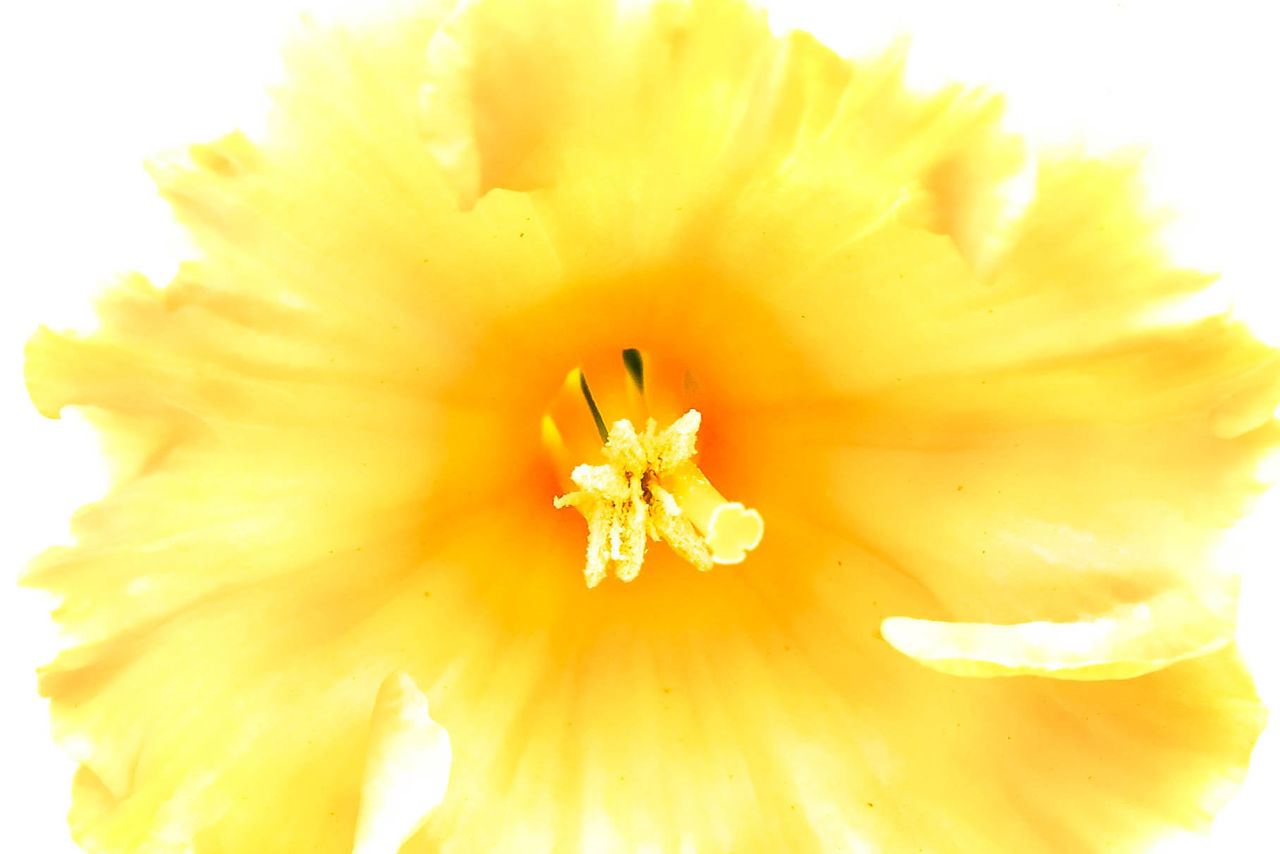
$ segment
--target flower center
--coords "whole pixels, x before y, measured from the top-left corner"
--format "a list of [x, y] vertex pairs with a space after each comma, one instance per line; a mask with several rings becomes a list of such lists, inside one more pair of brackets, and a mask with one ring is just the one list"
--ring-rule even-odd
[[[764, 524], [759, 512], [723, 498], [693, 461], [702, 414], [690, 408], [663, 429], [650, 413], [658, 395], [646, 385], [645, 358], [637, 350], [624, 350], [622, 359], [625, 372], [621, 389], [613, 387], [605, 399], [645, 423], [641, 432], [629, 417], [616, 420], [608, 428], [600, 405], [581, 367], [570, 371], [559, 395], [543, 419], [543, 441], [555, 460], [563, 466], [566, 460], [603, 457], [602, 464], [577, 463], [568, 478], [578, 488], [554, 499], [555, 508], [574, 507], [586, 518], [588, 529], [585, 575], [588, 588], [598, 585], [612, 571], [621, 581], [632, 581], [641, 570], [648, 540], [662, 542], [702, 572], [717, 564], [739, 563], [761, 540]], [[595, 442], [583, 438], [588, 413], [595, 430]], [[577, 437], [572, 438], [571, 421], [577, 422]]]

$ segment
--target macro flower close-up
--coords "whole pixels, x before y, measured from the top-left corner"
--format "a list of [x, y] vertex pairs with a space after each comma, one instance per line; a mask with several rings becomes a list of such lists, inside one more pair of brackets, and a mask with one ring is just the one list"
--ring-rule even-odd
[[1215, 279], [1169, 258], [1135, 158], [1078, 151], [1035, 154], [1005, 124], [1001, 98], [960, 84], [923, 92], [906, 85], [902, 50], [850, 61], [805, 32], [778, 34], [743, 0], [468, 0], [408, 3], [356, 23], [306, 25], [289, 44], [266, 129], [230, 132], [151, 159], [147, 170], [192, 244], [171, 282], [125, 273], [101, 294], [92, 331], [40, 328], [25, 345], [25, 387], [41, 415], [80, 411], [102, 436], [111, 488], [72, 520], [73, 541], [36, 556], [21, 582], [56, 596], [55, 621], [73, 641], [39, 672], [55, 739], [76, 763], [69, 822], [76, 843], [94, 854], [264, 854], [910, 852], [1140, 852], [1172, 831], [1205, 829], [1242, 780], [1267, 715], [1234, 641], [1241, 579], [1217, 555], [1223, 537], [1265, 491], [1264, 466], [1280, 447], [1280, 354], [1231, 314], [1180, 311]]

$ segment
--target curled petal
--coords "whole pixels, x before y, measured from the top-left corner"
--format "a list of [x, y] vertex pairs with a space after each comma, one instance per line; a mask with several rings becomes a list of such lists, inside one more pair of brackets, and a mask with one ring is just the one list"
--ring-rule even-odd
[[1179, 661], [1212, 653], [1228, 645], [1234, 632], [1234, 609], [1228, 596], [1221, 602], [1210, 602], [1189, 593], [1179, 591], [1160, 594], [1146, 601], [1120, 606], [1104, 614], [1074, 622], [1037, 621], [1003, 625], [974, 622], [949, 622], [893, 616], [884, 620], [880, 629], [885, 639], [898, 650], [930, 668], [953, 675], [981, 677], [1031, 675], [1063, 679], [1086, 680], [1129, 678], [1159, 670]]
[[396, 854], [404, 842], [421, 828], [431, 810], [444, 799], [452, 755], [448, 733], [430, 717], [427, 699], [409, 674], [398, 672], [388, 676], [379, 689], [372, 718], [369, 750], [360, 799], [353, 854]]

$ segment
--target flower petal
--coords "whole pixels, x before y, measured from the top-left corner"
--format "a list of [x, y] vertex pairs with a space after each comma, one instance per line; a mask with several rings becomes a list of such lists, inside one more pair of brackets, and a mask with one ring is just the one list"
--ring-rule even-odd
[[369, 749], [362, 786], [352, 854], [396, 854], [404, 842], [422, 827], [429, 813], [445, 796], [452, 753], [447, 732], [429, 716], [427, 700], [410, 675], [399, 671], [388, 676], [379, 689], [372, 717]]
[[[1233, 650], [1224, 650], [1132, 679], [1081, 682], [1043, 679], [959, 680], [916, 665], [876, 637], [884, 616], [927, 606], [928, 592], [855, 546], [766, 507], [771, 533], [745, 563], [700, 574], [666, 561], [658, 548], [633, 583], [607, 582], [587, 592], [574, 572], [582, 543], [559, 539], [555, 519], [521, 521], [514, 508], [488, 520], [516, 536], [506, 543], [475, 526], [432, 562], [430, 608], [453, 615], [446, 624], [422, 623], [457, 640], [453, 657], [430, 637], [415, 647], [422, 672], [440, 667], [432, 708], [449, 729], [456, 757], [449, 793], [405, 852], [519, 849], [534, 854], [570, 847], [588, 852], [703, 850], [820, 852], [837, 849], [962, 851], [1107, 852], [1133, 850], [1174, 826], [1201, 826], [1240, 777], [1264, 714]], [[497, 584], [515, 585], [503, 602], [482, 593]]]
[[[950, 621], [1000, 623], [1049, 620], [1067, 623], [1171, 590], [1189, 589], [1234, 594], [1236, 582], [1214, 559], [1214, 551], [1225, 529], [1244, 514], [1261, 490], [1258, 463], [1276, 447], [1280, 432], [1273, 424], [1232, 440], [1216, 439], [1203, 419], [1164, 419], [1144, 426], [1067, 426], [953, 435], [958, 447], [923, 449], [852, 446], [813, 452], [805, 470], [822, 466], [815, 492], [835, 499], [823, 506], [818, 498], [796, 496], [799, 504], [921, 581], [938, 598], [939, 610], [919, 616]], [[913, 424], [904, 422], [901, 436], [912, 436]]]
[[[1274, 355], [1225, 323], [1153, 331], [1148, 309], [1206, 282], [1162, 263], [1128, 171], [1097, 163], [1051, 163], [1039, 172], [1041, 194], [997, 258], [979, 263], [993, 215], [965, 210], [1018, 159], [994, 131], [999, 106], [957, 91], [924, 100], [906, 96], [894, 61], [854, 68], [802, 36], [772, 42], [759, 15], [727, 0], [665, 5], [637, 26], [590, 0], [549, 17], [538, 2], [495, 0], [463, 8], [451, 58], [439, 27], [446, 10], [373, 33], [324, 35], [295, 54], [276, 132], [260, 149], [234, 135], [155, 166], [157, 180], [207, 256], [167, 293], [134, 279], [107, 301], [103, 331], [88, 338], [42, 333], [32, 345], [28, 381], [41, 411], [97, 406], [113, 440], [130, 451], [116, 493], [78, 522], [81, 545], [45, 557], [30, 578], [66, 595], [61, 618], [85, 641], [43, 671], [58, 737], [80, 760], [73, 825], [84, 845], [114, 851], [349, 851], [367, 805], [360, 845], [393, 844], [416, 829], [433, 794], [382, 824], [393, 746], [422, 737], [419, 756], [443, 749], [432, 728], [397, 727], [422, 697], [393, 671], [417, 674], [456, 755], [447, 790], [405, 852], [885, 849], [1116, 852], [1174, 825], [1201, 825], [1241, 773], [1264, 716], [1232, 648], [1168, 663], [1204, 647], [1109, 618], [1124, 643], [1066, 658], [1060, 640], [1028, 648], [1025, 629], [974, 629], [975, 644], [1013, 633], [1017, 668], [1168, 665], [1138, 678], [957, 680], [909, 661], [877, 635], [886, 616], [908, 614], [985, 623], [1080, 618], [1177, 589], [1235, 592], [1202, 562], [1217, 532], [1254, 494], [1253, 463], [1276, 443], [1267, 405], [1276, 382]], [[723, 419], [703, 457], [751, 461], [729, 486], [769, 520], [770, 532], [747, 562], [698, 575], [658, 550], [633, 584], [581, 585], [581, 528], [551, 511], [552, 472], [536, 464], [539, 408], [584, 349], [661, 344], [698, 366]], [[475, 109], [448, 126], [431, 113], [465, 94]], [[889, 623], [905, 647], [929, 622]], [[974, 532], [996, 531], [998, 561]]]
[[628, 9], [596, 0], [566, 0], [551, 14], [533, 0], [482, 0], [462, 4], [434, 39], [422, 123], [433, 134], [454, 132], [457, 120], [453, 108], [461, 103], [470, 121], [479, 172], [478, 187], [465, 195], [480, 195], [494, 188], [526, 190], [562, 183], [627, 177], [610, 166], [634, 157], [675, 174], [713, 154], [734, 117], [738, 92], [758, 52], [772, 45], [762, 14], [740, 3], [711, 0]]
[[275, 90], [272, 123], [264, 139], [251, 142], [239, 133], [154, 159], [148, 168], [201, 253], [200, 279], [217, 296], [237, 295], [293, 308], [314, 322], [329, 322], [329, 335], [359, 334], [358, 346], [387, 355], [384, 370], [423, 383], [436, 383], [473, 353], [475, 333], [486, 331], [498, 306], [506, 310], [543, 294], [560, 269], [528, 199], [511, 192], [476, 211], [459, 212], [451, 166], [436, 161], [418, 116], [419, 87], [431, 68], [430, 44], [452, 4], [426, 4], [387, 23], [313, 30], [290, 46], [286, 59], [287, 85]]
[[[796, 163], [725, 212], [712, 255], [722, 275], [771, 308], [779, 323], [778, 337], [800, 349], [812, 380], [788, 389], [763, 389], [758, 396], [793, 403], [808, 397], [867, 396], [965, 376], [977, 377], [1106, 352], [1134, 336], [1159, 331], [1152, 309], [1169, 305], [1206, 286], [1212, 277], [1170, 267], [1158, 245], [1154, 217], [1142, 212], [1136, 169], [1100, 161], [1042, 162], [1035, 200], [1013, 230], [1008, 251], [981, 276], [949, 236], [922, 228], [911, 202], [912, 181], [904, 179], [890, 196], [858, 213], [853, 197], [859, 184], [842, 184], [840, 191], [821, 190], [853, 214], [823, 218], [823, 228], [809, 228], [814, 179], [798, 173]], [[747, 246], [761, 235], [769, 235], [771, 251], [763, 258]], [[827, 161], [808, 164], [816, 171]]]
[[375, 587], [351, 580], [372, 566], [398, 560], [400, 550], [389, 544], [334, 561], [329, 572], [314, 572], [303, 585], [298, 578], [256, 584], [252, 589], [208, 597], [163, 622], [64, 653], [41, 671], [40, 691], [50, 697], [54, 735], [81, 765], [73, 795], [72, 834], [87, 849], [112, 851], [191, 850], [220, 853], [240, 850], [252, 839], [261, 851], [350, 851], [369, 732], [369, 715], [381, 676], [401, 663], [378, 645], [357, 640], [381, 598]]
[[[798, 505], [922, 581], [938, 597], [939, 610], [912, 616], [977, 623], [1071, 622], [1175, 589], [1234, 591], [1234, 582], [1216, 568], [1212, 553], [1223, 531], [1243, 515], [1263, 489], [1261, 463], [1280, 446], [1280, 425], [1271, 415], [1280, 399], [1280, 352], [1257, 341], [1244, 325], [1221, 316], [1177, 324], [1143, 325], [1138, 300], [1112, 314], [1128, 297], [1097, 296], [1062, 316], [977, 330], [966, 311], [950, 313], [932, 331], [971, 340], [972, 347], [954, 341], [957, 364], [944, 368], [926, 340], [909, 341], [901, 352], [901, 381], [872, 381], [879, 363], [848, 359], [850, 365], [867, 366], [867, 389], [846, 399], [795, 401], [751, 408], [754, 452], [773, 454], [788, 474], [758, 489], [780, 495], [787, 477], [806, 480], [811, 489], [791, 492]], [[1128, 285], [1159, 288], [1160, 276], [1152, 266]], [[975, 353], [1006, 349], [991, 365], [964, 364]], [[824, 341], [841, 323], [815, 311]], [[1051, 287], [1012, 306], [1066, 294]], [[867, 339], [849, 335], [861, 351]]]
[[889, 616], [881, 625], [882, 636], [895, 648], [928, 667], [957, 676], [1000, 676], [1031, 675], [1084, 680], [1130, 678], [1167, 667], [1179, 661], [1212, 653], [1230, 644], [1235, 628], [1232, 598], [1214, 608], [1206, 603], [1204, 596], [1172, 591], [1140, 603], [1120, 606], [1100, 616], [1071, 623], [1035, 622], [1007, 625], [983, 623], [955, 623]]
[[506, 413], [493, 408], [449, 406], [434, 398], [416, 373], [369, 335], [367, 344], [334, 330], [308, 313], [211, 287], [191, 270], [166, 290], [133, 276], [103, 296], [100, 329], [87, 336], [41, 330], [28, 344], [26, 372], [30, 394], [43, 413], [54, 416], [66, 406], [83, 406], [101, 429], [115, 468], [113, 490], [103, 501], [80, 510], [72, 524], [78, 546], [53, 548], [32, 562], [23, 581], [63, 596], [57, 615], [69, 635], [86, 644], [132, 631], [176, 614], [203, 598], [328, 563], [389, 536], [423, 536], [433, 523], [423, 521], [428, 500], [442, 519], [460, 502], [482, 501], [488, 491], [504, 489], [524, 474], [477, 446], [474, 458], [454, 450], [459, 436], [519, 449]]

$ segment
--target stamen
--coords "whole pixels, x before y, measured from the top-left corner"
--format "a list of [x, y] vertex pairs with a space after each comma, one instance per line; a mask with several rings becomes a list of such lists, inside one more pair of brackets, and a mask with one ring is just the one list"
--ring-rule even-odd
[[764, 524], [758, 512], [725, 500], [693, 462], [701, 415], [692, 409], [661, 432], [651, 417], [642, 435], [625, 418], [614, 423], [603, 450], [606, 465], [580, 465], [572, 471], [571, 480], [580, 488], [554, 500], [554, 507], [575, 506], [588, 521], [588, 538], [585, 574], [588, 587], [595, 587], [611, 569], [622, 582], [634, 579], [642, 566], [647, 540], [664, 541], [679, 555], [703, 572], [716, 563], [739, 563], [761, 540]]
[[633, 348], [623, 349], [622, 358], [628, 375], [642, 395], [645, 389], [644, 382], [644, 371], [642, 355], [639, 350]]
[[581, 392], [589, 408], [602, 442], [608, 440], [608, 433], [605, 423], [588, 385], [584, 372], [575, 368]]

